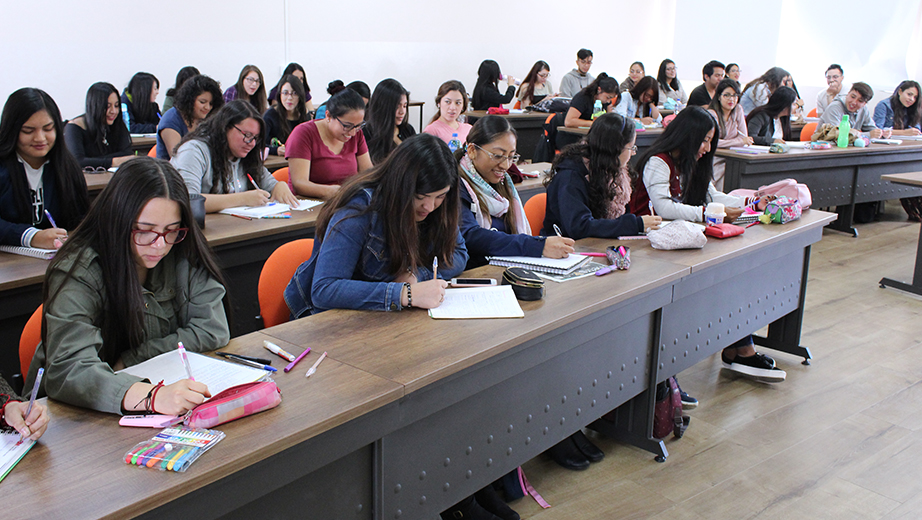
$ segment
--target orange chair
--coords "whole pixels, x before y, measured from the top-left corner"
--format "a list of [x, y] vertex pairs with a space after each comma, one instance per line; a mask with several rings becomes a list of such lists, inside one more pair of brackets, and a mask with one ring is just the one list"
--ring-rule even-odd
[[41, 329], [42, 311], [43, 307], [41, 304], [32, 315], [26, 324], [21, 335], [19, 346], [19, 355], [22, 375], [24, 380], [26, 378], [32, 359], [38, 344], [41, 340]]
[[149, 157], [156, 158], [157, 156], [157, 148], [155, 144], [148, 152], [147, 155]]
[[532, 232], [533, 237], [540, 235], [546, 211], [546, 203], [547, 197], [546, 193], [540, 193], [533, 196], [524, 203], [524, 210]]
[[513, 109], [521, 109], [521, 100], [517, 100], [513, 107]]
[[279, 182], [287, 183], [289, 180], [289, 167], [284, 167], [279, 169], [272, 172], [272, 176]]
[[808, 114], [807, 116], [810, 117], [818, 117], [817, 109], [815, 108], [813, 108]]
[[814, 122], [806, 124], [801, 131], [800, 136], [800, 141], [810, 141], [812, 136], [816, 130], [818, 123]]
[[262, 318], [265, 328], [287, 322], [291, 313], [283, 299], [283, 293], [288, 284], [298, 267], [311, 256], [313, 247], [313, 239], [300, 239], [285, 244], [276, 249], [265, 262], [260, 274], [258, 284], [258, 299]]

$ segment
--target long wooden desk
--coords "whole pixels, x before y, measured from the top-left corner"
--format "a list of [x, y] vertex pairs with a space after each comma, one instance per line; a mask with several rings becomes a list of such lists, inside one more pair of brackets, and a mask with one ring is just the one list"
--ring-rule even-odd
[[724, 191], [728, 192], [737, 188], [756, 188], [787, 178], [793, 178], [809, 186], [813, 199], [813, 207], [839, 206], [839, 219], [830, 227], [857, 236], [857, 231], [853, 226], [854, 207], [856, 203], [877, 201], [922, 195], [922, 188], [894, 184], [880, 178], [882, 174], [918, 171], [922, 170], [922, 142], [905, 141], [900, 145], [885, 145], [873, 144], [866, 148], [849, 147], [844, 149], [808, 150], [793, 147], [787, 154], [765, 154], [753, 155], [737, 153], [727, 149], [717, 149], [716, 154], [726, 160]]
[[[53, 420], [44, 440], [10, 474], [4, 487], [13, 497], [8, 515], [25, 518], [41, 511], [44, 517], [125, 517], [266, 518], [310, 515], [320, 518], [433, 518], [442, 510], [543, 451], [587, 424], [664, 455], [664, 444], [652, 438], [652, 390], [657, 380], [679, 371], [765, 325], [790, 334], [774, 346], [804, 356], [799, 339], [810, 247], [834, 215], [811, 209], [801, 220], [784, 226], [755, 226], [738, 238], [710, 241], [704, 250], [663, 252], [631, 242], [633, 264], [629, 271], [549, 285], [545, 300], [523, 303], [524, 320], [431, 320], [420, 310], [395, 313], [331, 311], [232, 340], [229, 350], [256, 355], [265, 336], [296, 353], [306, 345], [316, 350], [293, 373], [275, 375], [283, 394], [283, 404], [274, 410], [219, 427], [228, 437], [181, 475], [129, 468], [120, 458], [132, 445], [153, 435], [150, 429], [119, 429], [114, 417], [49, 402]], [[320, 351], [329, 351], [329, 359], [309, 381], [302, 374]], [[580, 241], [580, 249], [599, 249], [615, 241]], [[619, 404], [616, 424], [597, 420]], [[497, 277], [502, 271], [497, 267], [482, 267], [473, 273]]]
[[156, 146], [156, 137], [150, 137], [137, 135], [131, 137], [131, 147], [132, 151], [137, 152], [140, 156], [148, 153], [150, 149]]
[[[543, 123], [550, 114], [541, 112], [526, 112], [522, 113], [512, 113], [499, 116], [508, 120], [511, 126], [516, 130], [517, 136], [517, 152], [521, 155], [523, 159], [530, 159], [533, 157], [535, 148], [540, 138], [543, 137]], [[487, 115], [487, 111], [480, 110], [478, 111], [470, 111], [465, 114], [468, 124], [474, 124], [476, 120]]]
[[[922, 226], [920, 226], [920, 235], [916, 257], [915, 265], [912, 279], [909, 284], [885, 277], [881, 279], [879, 283], [881, 288], [890, 287], [922, 296]], [[881, 179], [892, 183], [911, 186], [922, 187], [922, 171], [906, 173], [883, 175]]]

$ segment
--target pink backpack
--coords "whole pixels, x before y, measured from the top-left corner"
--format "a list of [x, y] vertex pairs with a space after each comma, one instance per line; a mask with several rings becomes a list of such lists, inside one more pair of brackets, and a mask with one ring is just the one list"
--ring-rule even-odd
[[769, 185], [762, 186], [757, 190], [745, 189], [741, 188], [733, 190], [729, 195], [740, 197], [754, 197], [756, 198], [767, 195], [784, 196], [791, 200], [797, 200], [803, 209], [809, 208], [812, 204], [812, 196], [807, 184], [799, 183], [794, 179], [789, 178], [778, 181]]

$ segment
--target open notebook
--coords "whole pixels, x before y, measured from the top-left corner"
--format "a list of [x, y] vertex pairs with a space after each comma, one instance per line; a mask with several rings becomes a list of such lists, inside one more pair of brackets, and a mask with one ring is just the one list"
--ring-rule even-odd
[[[257, 381], [266, 377], [270, 372], [246, 366], [213, 358], [192, 352], [187, 352], [192, 374], [196, 381], [206, 384], [211, 394], [216, 395], [220, 392], [234, 386]], [[155, 382], [162, 380], [165, 385], [169, 385], [187, 377], [178, 350], [174, 350], [160, 355], [136, 365], [123, 369], [118, 373], [126, 373]]]
[[54, 249], [43, 249], [30, 247], [12, 246], [2, 245], [0, 247], [0, 251], [22, 255], [42, 259], [49, 260], [53, 258], [56, 252]]
[[543, 272], [553, 274], [568, 274], [576, 269], [583, 264], [589, 261], [590, 257], [581, 255], [571, 254], [568, 257], [560, 259], [554, 259], [543, 257], [505, 256], [497, 256], [487, 257], [491, 266], [492, 265], [507, 267], [520, 267], [538, 272]]
[[437, 319], [467, 319], [490, 318], [524, 318], [524, 313], [516, 298], [511, 286], [495, 286], [464, 288], [446, 289], [444, 300], [440, 306], [429, 310], [430, 317]]
[[299, 199], [299, 203], [298, 207], [292, 207], [286, 204], [280, 203], [270, 203], [264, 206], [244, 206], [228, 208], [220, 211], [220, 213], [238, 216], [253, 219], [263, 218], [268, 216], [275, 215], [291, 211], [304, 211], [309, 210], [323, 203], [322, 201], [307, 199]]
[[2, 481], [5, 477], [35, 444], [35, 441], [27, 439], [20, 443], [20, 434], [11, 428], [0, 429], [0, 481]]

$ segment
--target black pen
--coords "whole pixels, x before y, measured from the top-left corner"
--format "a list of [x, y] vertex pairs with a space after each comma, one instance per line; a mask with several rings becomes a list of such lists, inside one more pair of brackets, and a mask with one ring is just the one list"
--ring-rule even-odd
[[253, 362], [265, 365], [271, 365], [271, 360], [263, 358], [251, 357], [238, 354], [222, 352], [216, 352], [217, 355], [227, 358], [235, 358]]

